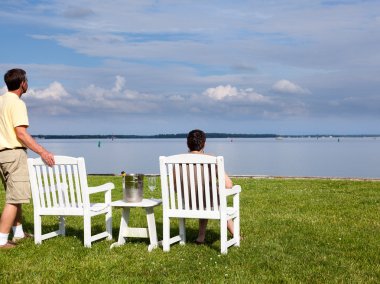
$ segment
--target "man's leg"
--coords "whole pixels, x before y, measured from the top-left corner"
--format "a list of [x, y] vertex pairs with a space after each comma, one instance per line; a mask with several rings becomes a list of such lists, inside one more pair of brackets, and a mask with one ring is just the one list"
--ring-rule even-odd
[[13, 237], [12, 241], [15, 242], [16, 242], [26, 237], [28, 238], [33, 236], [24, 232], [22, 224], [22, 204], [17, 204], [19, 205], [18, 208], [15, 220], [14, 221], [12, 228], [13, 232]]
[[13, 225], [17, 223], [22, 220], [17, 220], [17, 215], [21, 216], [21, 214], [17, 212], [22, 210], [21, 209], [21, 204], [14, 204], [6, 203], [1, 216], [0, 223], [0, 233], [9, 233], [12, 226]]
[[15, 219], [13, 223], [13, 226], [17, 226], [22, 224], [22, 204], [15, 204], [17, 207], [17, 213]]
[[11, 204], [7, 203], [4, 208], [0, 219], [0, 232], [4, 237], [5, 238], [0, 240], [0, 245], [4, 245], [8, 242], [7, 238], [13, 224], [14, 224], [17, 214], [19, 206], [22, 206], [19, 204]]

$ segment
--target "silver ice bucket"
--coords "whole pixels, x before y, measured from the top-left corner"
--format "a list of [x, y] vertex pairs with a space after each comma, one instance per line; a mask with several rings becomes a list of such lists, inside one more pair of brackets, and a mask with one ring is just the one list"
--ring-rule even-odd
[[123, 201], [128, 202], [141, 202], [143, 198], [143, 181], [144, 175], [142, 174], [122, 174], [122, 178], [123, 178], [122, 182], [123, 192]]

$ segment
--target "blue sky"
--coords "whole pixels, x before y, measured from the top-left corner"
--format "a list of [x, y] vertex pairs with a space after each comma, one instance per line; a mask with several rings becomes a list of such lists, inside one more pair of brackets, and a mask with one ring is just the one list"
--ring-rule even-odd
[[[134, 1], [117, 0], [111, 1], [76, 0], [55, 1], [1, 0], [0, 5], [0, 69], [3, 74], [10, 68], [18, 67], [26, 69], [29, 79], [29, 91], [23, 97], [29, 108], [30, 132], [34, 134], [139, 134], [184, 133], [194, 128], [203, 129], [207, 132], [296, 134], [380, 134], [380, 1], [316, 1], [312, 0], [256, 1], [153, 1], [148, 0]], [[3, 82], [0, 86], [1, 93], [7, 91]]]

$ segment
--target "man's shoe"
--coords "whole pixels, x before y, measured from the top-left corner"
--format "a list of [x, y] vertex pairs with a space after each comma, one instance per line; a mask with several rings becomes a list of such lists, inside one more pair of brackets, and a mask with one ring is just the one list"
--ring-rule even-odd
[[17, 246], [16, 243], [9, 241], [5, 244], [4, 245], [0, 245], [0, 250], [5, 249], [11, 249], [16, 247]]
[[16, 243], [24, 240], [33, 238], [33, 235], [28, 233], [24, 232], [24, 237], [22, 238], [18, 237], [14, 237], [12, 238], [12, 242]]

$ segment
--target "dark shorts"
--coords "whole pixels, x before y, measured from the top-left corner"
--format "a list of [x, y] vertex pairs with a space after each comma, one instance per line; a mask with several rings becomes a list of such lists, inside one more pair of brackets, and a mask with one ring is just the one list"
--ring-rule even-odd
[[29, 174], [27, 164], [27, 155], [26, 150], [22, 149], [16, 149], [12, 150], [0, 151], [0, 175], [2, 179], [4, 186], [6, 194], [6, 203], [17, 204], [30, 202], [31, 194], [29, 179]]

